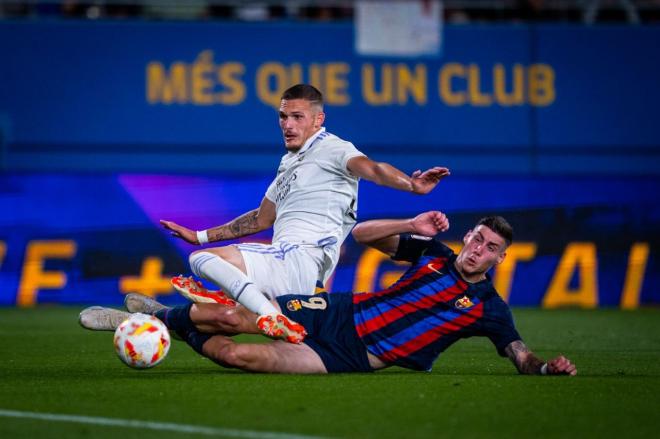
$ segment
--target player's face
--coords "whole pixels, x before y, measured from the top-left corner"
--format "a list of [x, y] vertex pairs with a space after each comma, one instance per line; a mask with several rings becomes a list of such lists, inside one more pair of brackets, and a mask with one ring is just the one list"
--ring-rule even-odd
[[290, 100], [282, 100], [279, 110], [279, 120], [285, 143], [286, 149], [293, 152], [298, 151], [305, 143], [321, 126], [324, 120], [324, 113], [310, 102], [302, 99], [294, 99]]
[[480, 225], [467, 233], [464, 238], [464, 246], [457, 258], [456, 264], [460, 271], [468, 277], [467, 280], [472, 281], [477, 279], [469, 279], [475, 277], [479, 279], [493, 266], [500, 263], [504, 260], [506, 247], [506, 241], [499, 235], [484, 225]]

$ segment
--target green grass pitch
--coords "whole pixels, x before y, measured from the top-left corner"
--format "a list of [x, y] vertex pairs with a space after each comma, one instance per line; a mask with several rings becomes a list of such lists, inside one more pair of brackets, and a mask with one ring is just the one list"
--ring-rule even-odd
[[[44, 307], [30, 310], [0, 308], [0, 410], [149, 421], [237, 430], [232, 437], [281, 437], [285, 434], [321, 437], [386, 438], [489, 437], [658, 437], [660, 426], [660, 309], [625, 312], [610, 309], [598, 311], [514, 309], [517, 325], [528, 346], [544, 358], [562, 353], [578, 364], [578, 377], [519, 376], [508, 360], [498, 357], [488, 339], [471, 339], [457, 343], [440, 357], [430, 374], [394, 368], [372, 374], [317, 376], [250, 374], [222, 368], [202, 358], [181, 342], [175, 342], [166, 360], [153, 370], [137, 371], [124, 366], [114, 355], [111, 333], [95, 333], [83, 330], [76, 323], [78, 308]], [[96, 438], [125, 437], [147, 438], [209, 437], [227, 430], [193, 433], [21, 418], [4, 415], [0, 417], [0, 438]]]

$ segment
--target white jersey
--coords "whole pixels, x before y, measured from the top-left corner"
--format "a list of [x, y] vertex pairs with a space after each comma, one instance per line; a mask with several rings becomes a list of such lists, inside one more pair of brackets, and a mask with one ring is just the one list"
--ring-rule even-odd
[[276, 219], [273, 227], [274, 231], [273, 242], [284, 242], [322, 250], [315, 252], [318, 256], [319, 268], [319, 280], [325, 283], [337, 264], [341, 245], [350, 232], [356, 221], [358, 186], [359, 179], [347, 170], [347, 162], [352, 158], [364, 155], [351, 143], [343, 140], [321, 128], [296, 153], [290, 152], [283, 156], [280, 163], [277, 176], [267, 190], [266, 197], [276, 205]]

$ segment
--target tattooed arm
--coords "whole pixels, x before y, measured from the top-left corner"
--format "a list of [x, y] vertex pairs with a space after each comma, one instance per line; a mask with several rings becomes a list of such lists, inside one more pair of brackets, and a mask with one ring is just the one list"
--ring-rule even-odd
[[274, 223], [276, 216], [275, 204], [264, 197], [259, 208], [248, 212], [223, 225], [212, 228], [207, 231], [210, 242], [233, 239], [252, 234], [265, 230], [271, 227]]
[[561, 355], [551, 360], [546, 363], [534, 355], [520, 339], [511, 343], [505, 348], [505, 352], [521, 374], [564, 374], [573, 376], [577, 374], [577, 368], [568, 359]]
[[[259, 208], [250, 211], [223, 225], [212, 228], [207, 230], [209, 242], [220, 241], [239, 238], [243, 236], [250, 235], [269, 228], [273, 225], [276, 217], [276, 211], [274, 203], [264, 197]], [[199, 245], [196, 231], [187, 228], [170, 221], [160, 220], [160, 222], [166, 229], [170, 230], [171, 234], [193, 244]]]

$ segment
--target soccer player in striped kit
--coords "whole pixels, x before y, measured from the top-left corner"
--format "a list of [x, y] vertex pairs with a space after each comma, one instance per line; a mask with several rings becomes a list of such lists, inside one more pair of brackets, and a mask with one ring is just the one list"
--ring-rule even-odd
[[[415, 370], [429, 371], [440, 354], [459, 339], [475, 336], [488, 337], [501, 356], [507, 356], [521, 374], [549, 374], [576, 375], [576, 366], [562, 355], [545, 362], [527, 348], [516, 328], [509, 308], [496, 292], [487, 273], [489, 269], [503, 261], [513, 237], [513, 230], [506, 220], [497, 216], [483, 218], [464, 237], [464, 247], [457, 255], [440, 241], [439, 235], [448, 229], [449, 223], [445, 215], [437, 211], [428, 211], [408, 220], [374, 220], [358, 224], [352, 232], [356, 240], [385, 252], [395, 259], [409, 261], [412, 265], [397, 282], [385, 290], [367, 293], [325, 293], [313, 296], [289, 295], [277, 297], [276, 303], [285, 315], [304, 326], [308, 333], [302, 344], [290, 344], [279, 340], [265, 344], [243, 344], [234, 342], [230, 335], [241, 333], [258, 333], [253, 314], [244, 308], [230, 308], [217, 304], [194, 304], [169, 309], [147, 297], [134, 294], [126, 296], [126, 305], [130, 312], [149, 312], [157, 316], [198, 352], [224, 366], [259, 372], [306, 373], [367, 372], [395, 365]], [[112, 310], [114, 321], [119, 322], [129, 315], [125, 312]]]

